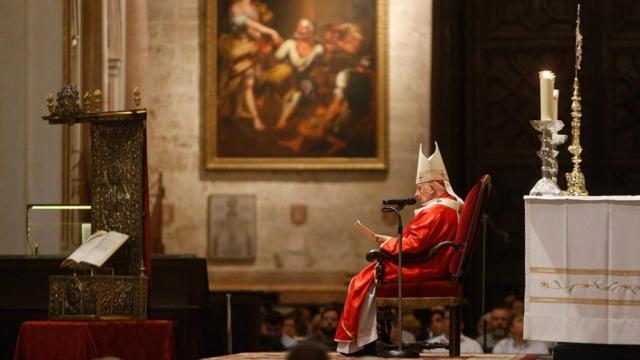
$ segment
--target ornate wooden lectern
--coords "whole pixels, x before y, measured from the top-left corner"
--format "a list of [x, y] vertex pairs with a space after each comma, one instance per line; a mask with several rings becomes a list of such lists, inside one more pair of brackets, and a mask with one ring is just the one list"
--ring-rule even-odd
[[[56, 105], [51, 94], [47, 99], [50, 115], [42, 118], [52, 124], [91, 123], [91, 163], [92, 171], [91, 184], [92, 226], [94, 230], [116, 231], [130, 235], [129, 239], [111, 256], [102, 269], [76, 269], [72, 275], [49, 276], [49, 319], [145, 319], [147, 315], [147, 277], [145, 273], [145, 235], [146, 151], [145, 133], [146, 109], [101, 112], [101, 94], [98, 89], [92, 96], [86, 93], [84, 97], [84, 108], [80, 108], [78, 92], [74, 85], [67, 85], [57, 94]], [[139, 92], [136, 87], [134, 92], [139, 107]], [[109, 273], [105, 274], [103, 269], [108, 269]]]

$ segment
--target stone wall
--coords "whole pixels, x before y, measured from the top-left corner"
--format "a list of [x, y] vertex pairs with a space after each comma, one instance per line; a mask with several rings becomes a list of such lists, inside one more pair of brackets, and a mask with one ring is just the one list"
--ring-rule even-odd
[[[31, 254], [32, 250], [26, 243], [26, 230], [25, 212], [28, 204], [41, 203], [56, 204], [62, 202], [62, 126], [51, 126], [40, 117], [48, 114], [46, 103], [47, 94], [57, 92], [63, 85], [63, 66], [62, 62], [63, 38], [63, 7], [61, 1], [44, 2], [17, 0], [4, 0], [0, 6], [0, 48], [2, 48], [0, 72], [0, 174], [1, 178], [0, 197], [3, 206], [0, 210], [0, 254]], [[56, 248], [54, 228], [52, 226], [51, 237], [39, 243], [40, 254], [55, 253]]]
[[[205, 0], [155, 0], [149, 2], [149, 88], [143, 92], [143, 103], [151, 109], [148, 127], [150, 172], [153, 180], [159, 172], [163, 173], [166, 190], [163, 239], [167, 253], [206, 256], [207, 238], [207, 197], [211, 194], [255, 194], [257, 209], [257, 259], [249, 264], [210, 264], [210, 283], [213, 289], [252, 289], [286, 291], [310, 290], [343, 292], [349, 275], [365, 265], [364, 254], [375, 244], [353, 230], [352, 224], [358, 218], [378, 232], [394, 233], [395, 225], [384, 221], [380, 211], [382, 198], [388, 196], [405, 196], [413, 193], [418, 146], [421, 141], [429, 148], [429, 130], [431, 62], [431, 1], [417, 0], [389, 1], [389, 168], [387, 172], [361, 171], [204, 171], [202, 130], [204, 126], [202, 107]], [[308, 219], [304, 225], [294, 225], [290, 218], [290, 207], [294, 204], [307, 205]], [[405, 220], [411, 218], [410, 210], [405, 210]]]

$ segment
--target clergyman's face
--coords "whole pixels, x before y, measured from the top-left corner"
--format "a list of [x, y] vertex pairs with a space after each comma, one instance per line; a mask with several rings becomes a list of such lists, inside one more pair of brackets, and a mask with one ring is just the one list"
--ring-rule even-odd
[[431, 200], [435, 197], [435, 191], [431, 185], [430, 186], [430, 182], [424, 182], [416, 185], [416, 190], [415, 194], [414, 194], [417, 200], [420, 204], [423, 204]]

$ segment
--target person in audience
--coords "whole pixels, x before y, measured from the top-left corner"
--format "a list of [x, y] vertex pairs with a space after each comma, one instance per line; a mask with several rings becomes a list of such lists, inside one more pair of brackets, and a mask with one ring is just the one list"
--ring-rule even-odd
[[296, 342], [291, 338], [283, 333], [283, 317], [278, 311], [272, 310], [264, 316], [260, 340], [260, 351], [281, 351], [296, 345]]
[[431, 309], [431, 313], [429, 329], [429, 339], [442, 335], [445, 330], [445, 309], [438, 307]]
[[308, 325], [302, 317], [299, 311], [295, 310], [285, 316], [283, 324], [283, 333], [293, 339], [297, 342], [304, 340], [308, 335]]
[[524, 313], [524, 302], [522, 299], [518, 298], [512, 302], [510, 310], [513, 313]]
[[508, 322], [508, 327], [510, 336], [499, 341], [495, 345], [493, 349], [493, 353], [500, 354], [548, 354], [549, 352], [547, 347], [543, 342], [530, 340], [524, 340], [523, 335], [523, 328], [524, 314], [520, 312], [516, 313], [512, 313], [509, 317]]
[[301, 330], [300, 333], [307, 337], [312, 334], [312, 320], [314, 316], [319, 313], [319, 309], [315, 307], [311, 307], [303, 306], [296, 310], [300, 317], [303, 321], [306, 326], [306, 330]]
[[485, 352], [491, 352], [496, 343], [507, 336], [508, 332], [508, 326], [507, 324], [509, 313], [507, 309], [500, 307], [492, 309], [489, 324], [489, 329], [487, 330], [487, 334], [484, 334], [475, 339], [484, 347], [485, 345], [485, 338], [486, 342]]
[[422, 330], [422, 324], [420, 320], [413, 314], [403, 315], [403, 324], [402, 322], [403, 329], [413, 335], [414, 341], [416, 341]]
[[[419, 321], [412, 315], [403, 315], [402, 334], [402, 339], [403, 343], [416, 343], [416, 338], [415, 334], [419, 332], [421, 326]], [[397, 319], [397, 314], [394, 314], [392, 320], [392, 324], [389, 336], [392, 343], [398, 344], [398, 331], [399, 329]]]
[[478, 338], [482, 337], [485, 332], [485, 323], [486, 325], [486, 332], [490, 332], [491, 331], [490, 326], [490, 322], [491, 312], [487, 312], [482, 316], [478, 319], [478, 321], [476, 325], [477, 326], [476, 330], [477, 330]]
[[505, 298], [504, 304], [506, 309], [511, 312], [514, 313], [524, 312], [524, 301], [519, 297], [512, 293], [508, 295]]
[[329, 350], [334, 351], [336, 350], [337, 344], [334, 339], [336, 332], [336, 330], [340, 316], [340, 313], [338, 309], [333, 307], [326, 307], [320, 314], [320, 319], [318, 325], [318, 330], [312, 338], [315, 341], [325, 345]]
[[[479, 354], [483, 353], [482, 347], [480, 345], [477, 341], [468, 337], [461, 333], [460, 342], [460, 350], [461, 354]], [[449, 344], [449, 338], [448, 338], [450, 323], [449, 316], [449, 312], [450, 311], [446, 310], [444, 315], [443, 328], [442, 326], [443, 333], [433, 338], [428, 340], [428, 343], [440, 343]], [[437, 348], [424, 351], [431, 352], [447, 352], [448, 350], [444, 348]], [[464, 323], [465, 322], [461, 321], [461, 330], [464, 329]]]

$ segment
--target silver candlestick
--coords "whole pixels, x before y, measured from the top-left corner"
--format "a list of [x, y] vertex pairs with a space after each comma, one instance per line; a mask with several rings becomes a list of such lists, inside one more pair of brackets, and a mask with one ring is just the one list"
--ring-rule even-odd
[[557, 133], [563, 128], [564, 124], [561, 120], [531, 120], [530, 124], [538, 131], [542, 133], [539, 137], [541, 143], [541, 147], [537, 154], [541, 160], [542, 164], [541, 168], [542, 176], [531, 190], [529, 195], [560, 195], [562, 192], [557, 184], [557, 175], [558, 167], [556, 158], [558, 154], [557, 146], [565, 142], [568, 136]]

